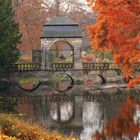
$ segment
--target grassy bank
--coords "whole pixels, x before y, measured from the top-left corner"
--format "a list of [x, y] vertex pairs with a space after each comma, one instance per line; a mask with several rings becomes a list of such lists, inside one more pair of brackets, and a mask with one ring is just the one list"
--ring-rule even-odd
[[41, 128], [41, 127], [34, 124], [29, 123], [25, 122], [22, 120], [13, 115], [8, 115], [0, 114], [0, 140], [77, 140], [79, 139], [72, 136], [68, 137], [60, 134], [57, 132], [47, 132], [45, 128]]

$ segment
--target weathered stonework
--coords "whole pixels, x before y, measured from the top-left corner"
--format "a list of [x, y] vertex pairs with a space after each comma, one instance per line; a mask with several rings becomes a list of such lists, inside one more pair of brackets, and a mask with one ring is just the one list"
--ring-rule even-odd
[[47, 57], [47, 53], [50, 49], [53, 44], [58, 41], [62, 41], [67, 42], [73, 47], [74, 53], [74, 68], [77, 69], [81, 69], [82, 65], [81, 60], [81, 51], [82, 39], [80, 38], [44, 38], [46, 39], [41, 39], [41, 43], [42, 57], [42, 68], [45, 68], [45, 65], [47, 65], [48, 58]]

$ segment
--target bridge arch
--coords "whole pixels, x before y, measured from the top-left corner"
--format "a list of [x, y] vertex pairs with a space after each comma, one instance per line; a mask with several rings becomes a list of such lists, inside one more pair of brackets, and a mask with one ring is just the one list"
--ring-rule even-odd
[[23, 90], [26, 91], [31, 91], [29, 92], [36, 90], [40, 85], [40, 81], [38, 77], [34, 74], [29, 73], [25, 73], [27, 74], [23, 74], [22, 77], [21, 75], [17, 82], [18, 87]]
[[67, 91], [71, 89], [74, 85], [74, 80], [70, 75], [63, 72], [58, 72], [54, 74], [52, 79], [53, 83], [52, 81], [53, 85], [53, 87], [56, 91], [61, 92], [62, 92], [62, 93]]
[[84, 76], [84, 85], [87, 86], [93, 86], [97, 85], [106, 84], [107, 81], [104, 75], [100, 74], [97, 72], [90, 72]]

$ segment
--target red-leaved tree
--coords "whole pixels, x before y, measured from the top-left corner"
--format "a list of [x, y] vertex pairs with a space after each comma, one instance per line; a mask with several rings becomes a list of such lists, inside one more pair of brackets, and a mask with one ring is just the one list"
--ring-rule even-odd
[[129, 82], [129, 86], [132, 87], [140, 83], [140, 74], [139, 74], [135, 72], [136, 64], [136, 63], [140, 62], [140, 33], [139, 35], [140, 27], [140, 4], [139, 0], [87, 0], [87, 1], [94, 11], [96, 11], [98, 15], [96, 24], [94, 25], [89, 26], [88, 29], [91, 41], [92, 48], [95, 50], [101, 51], [102, 52], [106, 50], [113, 54], [114, 58], [114, 64], [119, 65], [122, 70], [123, 73], [127, 80], [131, 80]]

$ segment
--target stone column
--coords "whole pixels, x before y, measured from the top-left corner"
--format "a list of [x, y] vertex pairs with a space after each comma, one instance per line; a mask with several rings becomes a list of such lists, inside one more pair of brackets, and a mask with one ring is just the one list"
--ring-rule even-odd
[[42, 57], [41, 68], [44, 69], [48, 68], [48, 52], [50, 45], [50, 41], [46, 39], [42, 39], [41, 42], [41, 47], [42, 55], [41, 59]]
[[72, 43], [73, 43], [74, 53], [74, 68], [77, 69], [81, 69], [82, 67], [81, 53], [82, 39], [80, 38], [76, 38], [78, 39], [74, 39]]

